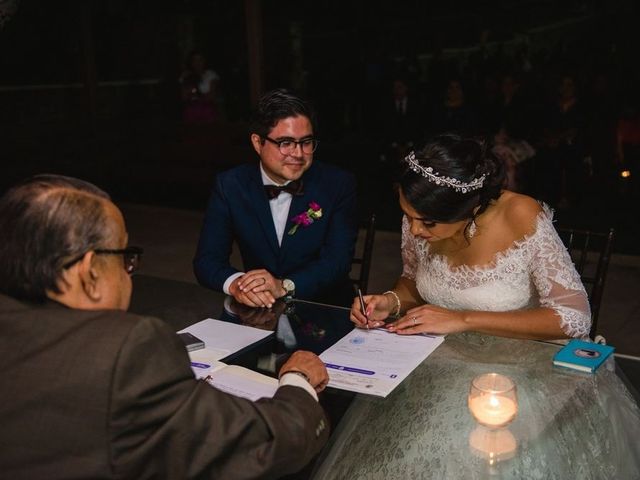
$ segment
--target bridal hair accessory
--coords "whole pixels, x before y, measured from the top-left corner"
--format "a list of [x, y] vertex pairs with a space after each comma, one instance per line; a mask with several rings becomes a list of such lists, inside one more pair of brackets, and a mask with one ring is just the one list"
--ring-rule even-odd
[[425, 167], [419, 164], [416, 160], [415, 152], [411, 151], [405, 158], [405, 161], [409, 164], [409, 168], [413, 171], [419, 174], [431, 182], [440, 185], [455, 189], [458, 192], [466, 193], [472, 191], [482, 188], [486, 175], [487, 174], [483, 174], [479, 177], [473, 179], [469, 182], [463, 182], [454, 178], [442, 176], [431, 167]]

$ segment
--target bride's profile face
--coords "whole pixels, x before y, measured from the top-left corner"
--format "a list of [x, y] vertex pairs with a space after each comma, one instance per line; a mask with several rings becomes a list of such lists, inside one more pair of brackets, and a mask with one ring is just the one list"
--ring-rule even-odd
[[437, 223], [430, 220], [415, 210], [408, 202], [400, 189], [399, 196], [399, 200], [400, 206], [409, 221], [411, 234], [415, 236], [423, 239], [431, 243], [459, 236], [464, 236], [464, 229], [467, 223], [465, 220], [451, 223]]

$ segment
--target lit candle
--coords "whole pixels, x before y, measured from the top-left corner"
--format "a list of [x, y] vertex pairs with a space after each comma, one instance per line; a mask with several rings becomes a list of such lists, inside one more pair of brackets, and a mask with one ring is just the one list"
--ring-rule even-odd
[[501, 395], [491, 394], [476, 396], [469, 399], [469, 408], [473, 415], [479, 423], [489, 427], [500, 427], [506, 425], [514, 419], [517, 413], [517, 403], [512, 399]]

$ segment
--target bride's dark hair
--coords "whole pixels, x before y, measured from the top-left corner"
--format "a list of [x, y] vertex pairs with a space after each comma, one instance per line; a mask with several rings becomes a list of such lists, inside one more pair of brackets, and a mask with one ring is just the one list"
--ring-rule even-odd
[[423, 148], [415, 151], [415, 161], [420, 166], [426, 168], [431, 167], [438, 177], [447, 177], [464, 183], [468, 183], [485, 175], [482, 187], [464, 192], [445, 184], [437, 184], [433, 179], [413, 170], [410, 162], [406, 159], [402, 161], [399, 183], [403, 194], [408, 203], [427, 220], [439, 223], [451, 223], [467, 219], [471, 220], [485, 211], [491, 202], [500, 196], [504, 178], [503, 164], [491, 151], [490, 146], [484, 141], [451, 133], [446, 133], [434, 137], [428, 140]]

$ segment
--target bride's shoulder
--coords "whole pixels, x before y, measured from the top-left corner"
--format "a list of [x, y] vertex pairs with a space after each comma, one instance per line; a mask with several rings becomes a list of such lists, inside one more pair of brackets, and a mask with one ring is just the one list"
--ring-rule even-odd
[[505, 191], [499, 199], [497, 205], [500, 209], [500, 216], [504, 224], [505, 228], [509, 230], [514, 239], [519, 239], [535, 233], [539, 216], [543, 209], [540, 203], [531, 197], [513, 192]]

